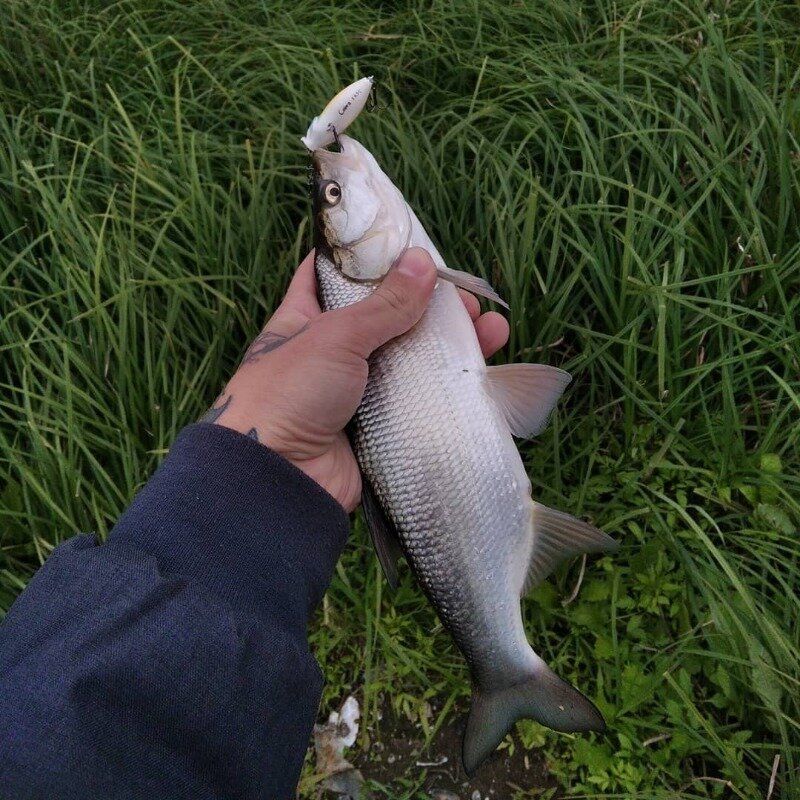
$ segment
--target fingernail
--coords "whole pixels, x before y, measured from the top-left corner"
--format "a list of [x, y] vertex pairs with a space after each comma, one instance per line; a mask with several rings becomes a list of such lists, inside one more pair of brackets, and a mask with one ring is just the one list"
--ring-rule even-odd
[[420, 248], [412, 248], [403, 254], [396, 267], [397, 271], [415, 280], [419, 280], [427, 276], [430, 272], [433, 265], [430, 255], [424, 250]]

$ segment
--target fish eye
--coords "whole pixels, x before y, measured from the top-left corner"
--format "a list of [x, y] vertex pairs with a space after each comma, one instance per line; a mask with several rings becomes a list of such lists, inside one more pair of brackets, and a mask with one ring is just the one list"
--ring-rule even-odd
[[323, 197], [326, 204], [330, 206], [335, 206], [340, 201], [342, 192], [339, 184], [334, 181], [328, 181], [323, 188]]

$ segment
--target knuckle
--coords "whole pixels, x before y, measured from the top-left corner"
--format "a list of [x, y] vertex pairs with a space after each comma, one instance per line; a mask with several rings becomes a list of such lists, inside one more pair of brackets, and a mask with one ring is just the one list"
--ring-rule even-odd
[[362, 332], [350, 309], [344, 308], [327, 312], [320, 318], [315, 326], [314, 344], [316, 352], [322, 353], [328, 358], [337, 358], [343, 351], [355, 353], [360, 349], [362, 336]]
[[402, 321], [414, 320], [414, 310], [409, 300], [409, 295], [400, 288], [393, 285], [384, 283], [374, 295], [383, 305], [385, 309]]

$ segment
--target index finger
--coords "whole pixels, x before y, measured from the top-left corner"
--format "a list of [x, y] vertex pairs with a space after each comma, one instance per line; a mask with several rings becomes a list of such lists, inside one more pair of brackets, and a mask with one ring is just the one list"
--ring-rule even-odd
[[459, 288], [458, 291], [462, 301], [464, 304], [473, 322], [475, 322], [480, 315], [480, 303], [476, 297], [465, 289]]

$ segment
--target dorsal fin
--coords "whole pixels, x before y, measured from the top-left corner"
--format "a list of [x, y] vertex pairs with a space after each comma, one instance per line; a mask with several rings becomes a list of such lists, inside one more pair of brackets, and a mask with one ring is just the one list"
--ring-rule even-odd
[[402, 557], [403, 553], [395, 527], [384, 511], [366, 477], [362, 475], [362, 506], [366, 523], [380, 564], [391, 589], [396, 589], [398, 581], [397, 561]]
[[570, 515], [535, 502], [532, 502], [531, 525], [533, 544], [526, 580], [522, 592], [523, 596], [546, 578], [560, 562], [569, 557], [584, 553], [610, 552], [618, 549], [619, 545], [609, 536], [597, 528]]
[[491, 395], [503, 412], [513, 436], [525, 438], [538, 434], [545, 428], [550, 415], [556, 403], [571, 379], [569, 373], [555, 367], [539, 364], [517, 363], [487, 367], [487, 383]]

